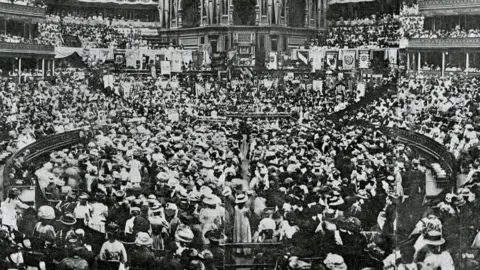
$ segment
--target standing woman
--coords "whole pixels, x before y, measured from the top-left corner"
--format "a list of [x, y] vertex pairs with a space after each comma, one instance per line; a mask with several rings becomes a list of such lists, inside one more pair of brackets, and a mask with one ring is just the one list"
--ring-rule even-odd
[[130, 158], [129, 164], [130, 170], [129, 178], [133, 186], [139, 186], [141, 181], [141, 176], [140, 172], [141, 162], [136, 159], [135, 155], [134, 155], [130, 157]]
[[17, 221], [18, 217], [18, 213], [17, 211], [21, 209], [26, 209], [30, 207], [25, 204], [18, 199], [20, 192], [17, 188], [11, 188], [8, 193], [7, 198], [2, 204], [0, 209], [3, 215], [2, 224], [10, 227], [11, 229], [18, 230]]
[[[247, 202], [248, 198], [245, 194], [241, 194], [237, 196], [235, 201], [236, 205], [234, 209], [234, 228], [233, 243], [252, 243], [252, 237], [250, 223], [249, 221], [250, 211], [246, 206], [245, 208], [245, 203]], [[236, 253], [240, 254], [249, 255], [252, 251], [249, 249], [237, 249]]]

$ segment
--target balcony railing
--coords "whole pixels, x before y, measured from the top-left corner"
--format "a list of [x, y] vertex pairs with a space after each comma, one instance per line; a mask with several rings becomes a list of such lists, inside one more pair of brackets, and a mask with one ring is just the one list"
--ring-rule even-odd
[[46, 9], [44, 8], [32, 6], [19, 5], [6, 3], [0, 3], [0, 17], [7, 17], [11, 16], [18, 17], [27, 17], [40, 18], [45, 19], [46, 17]]
[[430, 16], [435, 15], [458, 14], [480, 14], [480, 0], [419, 0], [419, 10], [425, 15]]
[[425, 38], [421, 38], [417, 39], [413, 39], [409, 40], [408, 44], [408, 48], [434, 49], [451, 48], [480, 48], [480, 38], [437, 38], [433, 39]]
[[8, 54], [12, 56], [17, 55], [51, 55], [55, 55], [54, 45], [33, 44], [21, 43], [12, 43], [0, 42], [0, 54], [3, 55]]

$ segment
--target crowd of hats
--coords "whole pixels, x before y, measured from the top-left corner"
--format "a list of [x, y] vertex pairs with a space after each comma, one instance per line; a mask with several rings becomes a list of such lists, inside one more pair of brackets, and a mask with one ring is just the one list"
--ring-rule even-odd
[[[383, 233], [390, 221], [389, 200], [399, 205], [406, 194], [398, 184], [406, 170], [420, 162], [411, 159], [411, 149], [390, 139], [376, 129], [380, 124], [401, 126], [402, 122], [394, 119], [402, 108], [398, 103], [420, 87], [407, 87], [427, 80], [420, 77], [403, 78], [399, 82], [399, 91], [395, 97], [375, 101], [365, 108], [351, 112], [356, 119], [369, 120], [373, 125], [357, 126], [342, 118], [339, 122], [322, 121], [304, 121], [300, 124], [293, 120], [264, 120], [248, 119], [246, 123], [250, 134], [245, 142], [240, 133], [240, 121], [229, 120], [224, 123], [199, 123], [171, 122], [160, 114], [146, 122], [130, 122], [110, 112], [126, 111], [135, 117], [136, 112], [117, 99], [95, 94], [81, 83], [67, 77], [57, 86], [45, 85], [41, 89], [15, 86], [12, 93], [4, 93], [26, 118], [10, 120], [26, 126], [35, 120], [27, 119], [30, 106], [42, 113], [44, 99], [54, 100], [53, 110], [45, 113], [45, 119], [54, 119], [53, 133], [62, 131], [63, 124], [68, 118], [68, 105], [84, 111], [85, 115], [77, 114], [68, 121], [100, 127], [90, 141], [51, 154], [50, 160], [37, 170], [19, 166], [11, 173], [18, 178], [35, 176], [55, 207], [39, 208], [38, 218], [45, 220], [57, 219], [63, 225], [77, 224], [83, 212], [72, 206], [72, 202], [86, 201], [92, 208], [92, 219], [82, 225], [102, 231], [114, 231], [125, 236], [129, 218], [145, 215], [152, 226], [171, 227], [172, 215], [185, 225], [161, 239], [167, 243], [171, 240], [186, 243], [201, 253], [207, 243], [234, 240], [235, 222], [230, 220], [236, 213], [233, 205], [247, 205], [254, 214], [250, 219], [251, 232], [271, 228], [269, 219], [282, 220], [283, 239], [297, 247], [294, 252], [300, 256], [326, 255], [324, 265], [343, 267], [337, 256], [345, 258], [345, 264], [350, 266], [356, 257], [349, 252], [359, 247], [346, 247], [350, 234], [360, 238], [360, 231], [376, 230]], [[446, 202], [443, 208], [464, 206], [463, 198], [473, 201], [475, 190], [474, 180], [471, 186]], [[137, 232], [130, 241], [140, 246], [153, 246], [154, 236], [148, 230]], [[113, 214], [115, 202], [127, 205], [126, 215]], [[313, 240], [328, 243], [328, 248], [311, 249]], [[88, 112], [98, 114], [104, 109], [106, 119], [88, 118]], [[392, 252], [379, 241], [376, 245], [384, 256]], [[262, 241], [271, 240], [268, 233], [260, 231]], [[55, 92], [60, 89], [65, 90], [63, 98]], [[106, 206], [108, 214], [102, 217], [101, 213]], [[94, 106], [83, 104], [93, 100]], [[466, 79], [455, 81], [457, 86]], [[367, 262], [364, 266], [370, 266], [375, 262]], [[78, 102], [64, 102], [68, 99]], [[438, 102], [431, 106], [440, 106]]]

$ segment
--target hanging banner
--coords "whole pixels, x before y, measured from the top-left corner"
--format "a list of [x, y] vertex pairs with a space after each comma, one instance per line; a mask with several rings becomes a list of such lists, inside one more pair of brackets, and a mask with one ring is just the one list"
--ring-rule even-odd
[[170, 61], [162, 61], [161, 64], [161, 74], [164, 75], [169, 75], [171, 74], [171, 70]]
[[332, 70], [336, 70], [337, 69], [337, 65], [338, 53], [337, 51], [327, 51], [326, 53], [326, 57], [327, 67]]
[[398, 50], [395, 48], [390, 48], [385, 51], [386, 53], [390, 64], [396, 65], [397, 63]]
[[182, 63], [183, 65], [182, 52], [180, 51], [174, 51], [172, 54], [171, 68], [171, 72], [175, 72], [179, 73], [182, 72]]
[[323, 86], [323, 81], [321, 80], [313, 80], [312, 85], [313, 90], [318, 92], [322, 92]]
[[356, 52], [355, 50], [344, 50], [343, 53], [343, 57], [342, 62], [343, 70], [351, 70], [355, 68]]
[[126, 65], [128, 67], [135, 67], [138, 59], [139, 61], [141, 58], [139, 49], [134, 49], [132, 50], [127, 50], [125, 51]]
[[325, 51], [323, 50], [311, 50], [309, 53], [310, 61], [312, 65], [312, 72], [314, 72], [318, 70], [322, 70], [323, 66], [324, 56]]
[[270, 52], [269, 55], [269, 62], [267, 64], [267, 69], [272, 70], [277, 70], [277, 53], [275, 52]]
[[370, 51], [368, 50], [359, 50], [359, 68], [363, 68], [364, 69], [369, 68], [370, 64]]

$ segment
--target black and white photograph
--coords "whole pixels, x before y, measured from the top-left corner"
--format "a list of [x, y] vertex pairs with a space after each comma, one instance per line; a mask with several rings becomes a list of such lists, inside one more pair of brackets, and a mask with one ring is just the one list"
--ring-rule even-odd
[[0, 0], [0, 270], [448, 270], [480, 270], [480, 0]]

